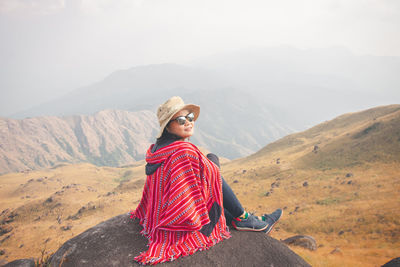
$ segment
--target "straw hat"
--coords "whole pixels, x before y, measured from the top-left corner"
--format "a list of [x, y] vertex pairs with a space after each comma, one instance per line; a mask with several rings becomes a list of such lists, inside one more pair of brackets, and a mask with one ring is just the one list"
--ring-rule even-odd
[[186, 109], [194, 113], [194, 121], [196, 121], [199, 115], [200, 111], [200, 107], [198, 105], [190, 104], [186, 104], [185, 106], [184, 102], [181, 97], [177, 96], [173, 96], [164, 103], [158, 107], [157, 111], [157, 115], [159, 122], [160, 126], [160, 130], [159, 133], [156, 138], [162, 137], [161, 136], [164, 130], [168, 123], [176, 113], [183, 109]]

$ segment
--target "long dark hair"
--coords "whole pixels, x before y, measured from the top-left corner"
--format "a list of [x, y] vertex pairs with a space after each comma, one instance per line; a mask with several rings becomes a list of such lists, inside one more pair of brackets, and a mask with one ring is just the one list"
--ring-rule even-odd
[[175, 134], [169, 132], [166, 127], [165, 127], [162, 134], [159, 138], [156, 139], [156, 143], [163, 143], [167, 141], [175, 141], [180, 140], [183, 138]]

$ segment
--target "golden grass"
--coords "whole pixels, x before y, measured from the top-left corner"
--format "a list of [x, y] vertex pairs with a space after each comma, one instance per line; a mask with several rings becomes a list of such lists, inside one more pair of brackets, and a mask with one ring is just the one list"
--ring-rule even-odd
[[[9, 210], [18, 214], [10, 224], [14, 230], [0, 237], [0, 241], [8, 235], [12, 235], [0, 245], [7, 253], [1, 257], [8, 261], [20, 258], [33, 257], [37, 259], [41, 258], [42, 250], [46, 247], [46, 253], [53, 252], [67, 240], [93, 226], [113, 216], [125, 213], [135, 208], [141, 195], [141, 188], [130, 190], [115, 190], [125, 178], [127, 171], [131, 180], [144, 179], [144, 170], [143, 166], [124, 168], [97, 167], [90, 164], [81, 164], [77, 165], [69, 165], [58, 168], [26, 173], [13, 173], [0, 176], [0, 211]], [[68, 219], [69, 216], [76, 215], [82, 207], [92, 207], [96, 209], [84, 209], [77, 219]], [[60, 228], [70, 226], [71, 230], [64, 230]], [[52, 202], [45, 202], [51, 197]]]
[[[284, 239], [297, 234], [313, 236], [322, 247], [313, 252], [301, 248], [291, 247], [300, 255], [313, 266], [379, 266], [399, 255], [396, 249], [400, 246], [400, 216], [398, 211], [400, 206], [400, 199], [395, 197], [400, 191], [400, 165], [377, 163], [372, 166], [366, 166], [348, 169], [337, 169], [325, 171], [311, 169], [305, 170], [285, 170], [278, 172], [276, 163], [270, 163], [272, 171], [253, 169], [240, 166], [240, 170], [246, 169], [250, 171], [237, 171], [231, 166], [227, 166], [227, 172], [224, 171], [224, 177], [232, 187], [247, 210], [254, 211], [258, 214], [268, 213], [277, 208], [284, 208], [284, 216], [272, 236], [279, 239]], [[271, 190], [271, 184], [278, 181], [280, 187], [274, 187], [272, 193], [267, 197], [265, 193]], [[330, 254], [336, 247], [340, 248], [341, 253]], [[352, 173], [353, 177], [346, 177], [346, 173]], [[304, 181], [308, 181], [308, 186], [303, 186]]]

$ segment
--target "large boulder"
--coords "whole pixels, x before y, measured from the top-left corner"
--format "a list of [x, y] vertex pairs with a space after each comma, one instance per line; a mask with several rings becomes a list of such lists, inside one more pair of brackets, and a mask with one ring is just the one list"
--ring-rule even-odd
[[[129, 214], [124, 214], [112, 218], [93, 227], [64, 243], [51, 258], [51, 266], [61, 266], [65, 267], [72, 266], [140, 266], [134, 261], [134, 257], [146, 249], [147, 239], [140, 234], [141, 228], [137, 220], [133, 220], [129, 218]], [[281, 266], [310, 266], [300, 257], [282, 243], [262, 233], [246, 232], [241, 232], [232, 230], [232, 237], [219, 243], [210, 249], [203, 251], [199, 251], [192, 255], [178, 259], [172, 262], [161, 264], [171, 266], [272, 266], [276, 267]]]
[[15, 260], [4, 265], [2, 266], [5, 267], [35, 267], [35, 261], [32, 259], [17, 259], [19, 260]]
[[391, 260], [383, 265], [381, 266], [384, 267], [400, 267], [400, 257], [396, 258], [395, 258]]

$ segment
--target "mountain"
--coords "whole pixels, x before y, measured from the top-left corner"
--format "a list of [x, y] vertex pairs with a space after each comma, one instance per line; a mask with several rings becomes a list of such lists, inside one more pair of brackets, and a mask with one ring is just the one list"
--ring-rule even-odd
[[224, 177], [246, 209], [261, 214], [279, 207], [284, 209], [284, 217], [280, 223], [282, 237], [287, 233], [313, 236], [319, 244], [316, 252], [309, 252], [303, 249], [293, 249], [313, 266], [380, 266], [391, 259], [397, 257], [400, 244], [399, 215], [400, 198], [398, 198], [400, 178], [400, 105], [387, 105], [345, 114], [319, 124], [307, 130], [291, 134], [271, 143], [252, 155], [225, 163], [221, 167]]
[[[131, 111], [105, 110], [91, 115], [80, 115], [60, 117], [51, 116], [28, 118], [20, 120], [1, 118], [0, 123], [0, 173], [52, 167], [60, 163], [70, 163], [87, 162], [101, 166], [120, 166], [144, 159], [145, 153], [149, 145], [154, 142], [159, 128], [157, 119], [154, 113], [150, 111]], [[196, 123], [195, 134], [191, 140], [195, 144], [222, 157], [233, 158], [249, 155], [264, 145], [292, 131], [285, 122], [285, 114], [272, 106], [265, 106], [255, 98], [230, 89], [230, 92], [213, 92], [213, 101], [209, 101], [210, 97], [204, 92], [196, 92], [183, 94], [189, 99], [197, 99], [196, 103], [201, 106], [201, 115]]]
[[[85, 87], [79, 88], [61, 97], [15, 114], [11, 118], [20, 118], [51, 115], [62, 116], [81, 114], [92, 114], [105, 109], [111, 109], [137, 111], [142, 110], [155, 110], [159, 104], [174, 95], [183, 96], [194, 93], [206, 95], [209, 102], [214, 101], [213, 93], [234, 90], [240, 91], [245, 99], [247, 94], [252, 94], [267, 105], [273, 105], [289, 115], [290, 120], [289, 129], [304, 130], [329, 118], [342, 114], [375, 106], [400, 103], [399, 89], [400, 83], [400, 57], [357, 55], [344, 48], [336, 47], [321, 49], [299, 49], [287, 46], [277, 47], [256, 47], [218, 54], [188, 62], [184, 65], [166, 63], [132, 67], [128, 69], [115, 71], [105, 78]], [[183, 99], [187, 101], [197, 102], [197, 99]]]
[[190, 65], [211, 70], [223, 77], [229, 77], [230, 82], [237, 88], [256, 93], [261, 98], [267, 99], [278, 106], [290, 111], [292, 115], [302, 122], [302, 127], [297, 129], [305, 129], [317, 124], [331, 117], [335, 117], [341, 114], [376, 106], [399, 103], [400, 99], [399, 89], [400, 85], [400, 57], [357, 55], [342, 47], [320, 48], [300, 49], [288, 46], [279, 46], [275, 47], [253, 47], [214, 55], [196, 60], [189, 63]]
[[61, 163], [69, 163], [88, 162], [99, 165], [117, 166], [134, 162], [143, 158], [152, 138], [156, 135], [158, 128], [157, 120], [153, 112], [147, 111], [133, 112], [123, 111], [105, 110], [92, 115], [80, 115], [65, 117], [38, 117], [19, 120], [0, 118], [0, 172], [22, 171], [28, 169], [49, 168]]
[[152, 65], [140, 66], [124, 70], [119, 70], [112, 73], [102, 80], [85, 87], [77, 89], [62, 97], [13, 115], [12, 118], [19, 118], [50, 115], [61, 116], [80, 114], [91, 114], [106, 109], [114, 109], [135, 111], [144, 110], [155, 110], [157, 106], [173, 95], [179, 95], [182, 93], [203, 90], [214, 90], [217, 88], [222, 88], [228, 84], [223, 78], [211, 71], [199, 68], [175, 64], [156, 64]]
[[288, 154], [291, 159], [295, 159], [291, 163], [300, 168], [304, 166], [320, 169], [343, 168], [366, 164], [379, 161], [385, 163], [400, 161], [400, 105], [390, 105], [342, 115], [332, 120], [324, 122], [305, 131], [289, 135], [279, 140], [268, 145], [256, 153], [250, 156], [247, 160], [256, 160], [260, 158], [281, 154]]

